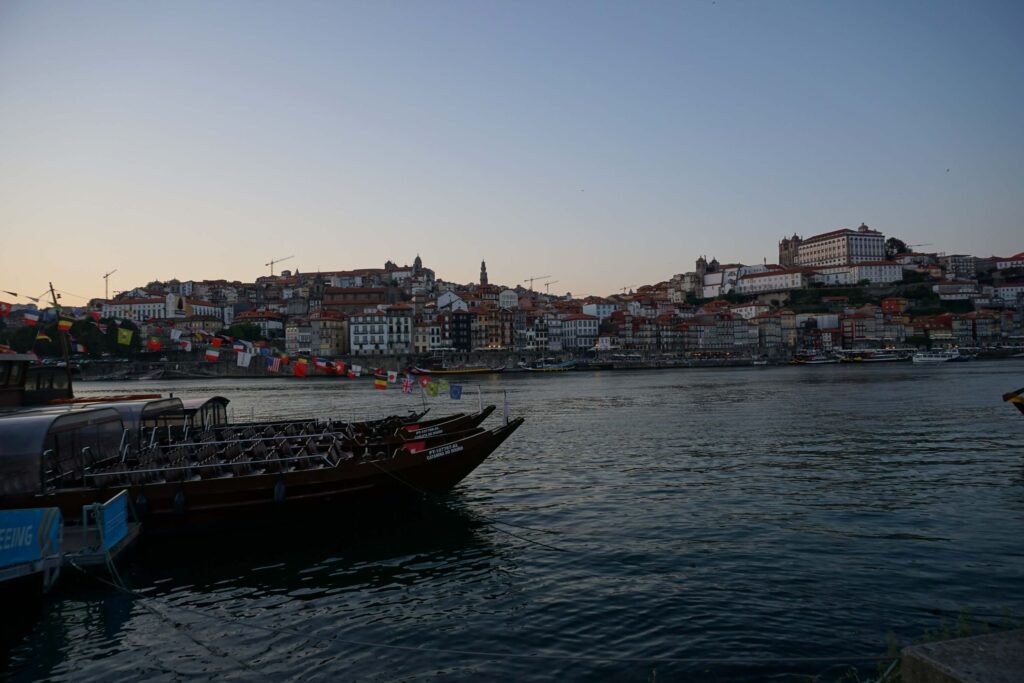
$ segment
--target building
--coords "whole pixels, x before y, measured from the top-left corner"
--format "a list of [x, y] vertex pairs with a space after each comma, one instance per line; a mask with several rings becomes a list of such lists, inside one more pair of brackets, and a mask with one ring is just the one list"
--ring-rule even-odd
[[1024, 252], [1021, 252], [1009, 258], [997, 258], [995, 264], [997, 270], [1003, 270], [1013, 268], [1020, 268], [1024, 267]]
[[310, 321], [304, 318], [297, 317], [289, 318], [285, 326], [285, 351], [290, 355], [294, 355], [303, 354], [308, 355], [312, 353], [312, 331]]
[[885, 260], [885, 240], [882, 233], [871, 229], [862, 223], [856, 230], [842, 229], [813, 236], [801, 241], [797, 248], [796, 266], [808, 267], [849, 264]]
[[255, 325], [260, 328], [261, 336], [267, 339], [280, 339], [285, 336], [284, 322], [283, 317], [280, 313], [264, 310], [257, 310], [253, 311], [244, 311], [235, 316], [235, 322], [239, 324], [247, 323]]
[[314, 355], [324, 357], [331, 357], [348, 354], [350, 350], [350, 342], [348, 320], [346, 315], [333, 311], [319, 310], [310, 317], [311, 337], [311, 348]]
[[375, 311], [350, 315], [348, 319], [349, 323], [350, 351], [352, 355], [381, 355], [387, 353], [389, 346], [389, 321], [387, 313], [383, 311]]
[[778, 261], [783, 268], [794, 268], [798, 263], [798, 251], [803, 239], [795, 234], [790, 238], [783, 238], [779, 243], [779, 247], [778, 252], [779, 256]]
[[751, 273], [740, 277], [735, 290], [740, 294], [756, 294], [762, 292], [780, 291], [805, 288], [810, 280], [810, 276], [807, 270], [798, 268], [797, 269], [771, 270], [759, 273]]
[[975, 278], [977, 274], [977, 269], [974, 257], [969, 255], [944, 255], [938, 257], [938, 262], [944, 268], [947, 279], [960, 280], [969, 280]]
[[580, 351], [592, 349], [597, 344], [599, 319], [595, 316], [584, 314], [567, 315], [562, 322], [562, 342], [564, 350], [575, 351]]

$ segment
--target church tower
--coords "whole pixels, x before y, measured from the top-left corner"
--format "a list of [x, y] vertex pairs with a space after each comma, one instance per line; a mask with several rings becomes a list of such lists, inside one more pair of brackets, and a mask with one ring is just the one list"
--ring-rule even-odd
[[480, 281], [480, 285], [484, 286], [488, 285], [488, 278], [487, 274], [485, 261], [481, 261]]

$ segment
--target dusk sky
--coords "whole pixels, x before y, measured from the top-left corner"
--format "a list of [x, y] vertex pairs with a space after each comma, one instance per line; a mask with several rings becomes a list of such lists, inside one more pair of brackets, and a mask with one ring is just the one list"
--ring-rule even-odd
[[116, 268], [111, 291], [164, 278], [254, 280], [272, 257], [296, 256], [279, 266], [308, 272], [411, 263], [417, 254], [445, 280], [477, 281], [480, 259], [486, 259], [491, 282], [510, 285], [547, 273], [553, 291], [604, 295], [690, 270], [701, 253], [727, 262], [776, 262], [778, 239], [866, 224], [932, 252], [1010, 255], [1024, 250], [1024, 6], [1022, 2], [514, 2], [4, 2], [0, 7], [0, 289], [38, 295], [52, 279], [57, 288], [86, 297], [103, 295], [103, 273]]

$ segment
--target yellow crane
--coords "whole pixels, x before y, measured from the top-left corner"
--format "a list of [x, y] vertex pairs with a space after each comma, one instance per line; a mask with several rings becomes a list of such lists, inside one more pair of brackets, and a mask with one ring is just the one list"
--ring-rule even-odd
[[295, 257], [291, 255], [281, 258], [271, 259], [268, 263], [264, 264], [270, 267], [270, 275], [273, 276], [274, 274], [274, 264], [288, 260]]
[[549, 287], [551, 284], [555, 284], [559, 282], [560, 281], [554, 280], [556, 281], [552, 281], [546, 282], [544, 283], [546, 294], [549, 294]]
[[533, 291], [533, 284], [535, 280], [551, 277], [551, 275], [541, 275], [539, 276], [535, 276], [527, 278], [522, 282], [529, 282], [529, 287], [530, 291]]
[[105, 299], [109, 299], [109, 276], [117, 272], [117, 268], [107, 273], [102, 276], [105, 281]]

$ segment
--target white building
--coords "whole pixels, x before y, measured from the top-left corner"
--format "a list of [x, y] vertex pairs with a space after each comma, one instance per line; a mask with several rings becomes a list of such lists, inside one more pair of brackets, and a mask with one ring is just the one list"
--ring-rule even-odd
[[1009, 258], [1001, 258], [996, 260], [996, 268], [1000, 270], [1024, 267], [1024, 252], [1021, 252]]
[[1011, 282], [993, 287], [993, 296], [1001, 300], [1006, 303], [1013, 303], [1017, 302], [1019, 298], [1024, 297], [1024, 282]]
[[389, 322], [387, 313], [380, 311], [351, 315], [349, 320], [350, 347], [352, 355], [374, 355], [386, 353], [389, 346]]
[[498, 303], [499, 307], [510, 310], [516, 310], [519, 306], [519, 296], [514, 290], [506, 289], [499, 292]]
[[576, 351], [591, 349], [597, 344], [599, 320], [596, 316], [583, 314], [570, 315], [563, 319], [562, 334], [563, 348], [567, 350]]
[[615, 304], [610, 302], [602, 302], [598, 303], [590, 303], [582, 305], [582, 313], [593, 316], [597, 318], [601, 321], [610, 316], [619, 307]]
[[760, 273], [753, 273], [740, 277], [737, 286], [736, 291], [741, 294], [754, 294], [762, 292], [780, 291], [803, 288], [807, 286], [810, 277], [807, 272], [802, 269], [789, 269], [767, 271]]
[[843, 229], [817, 235], [802, 241], [798, 248], [796, 265], [812, 267], [876, 261], [883, 260], [885, 256], [884, 235], [863, 224], [856, 230]]
[[854, 284], [866, 280], [872, 284], [877, 283], [886, 284], [903, 280], [903, 269], [900, 264], [890, 261], [881, 260], [857, 263], [851, 266], [852, 279]]

